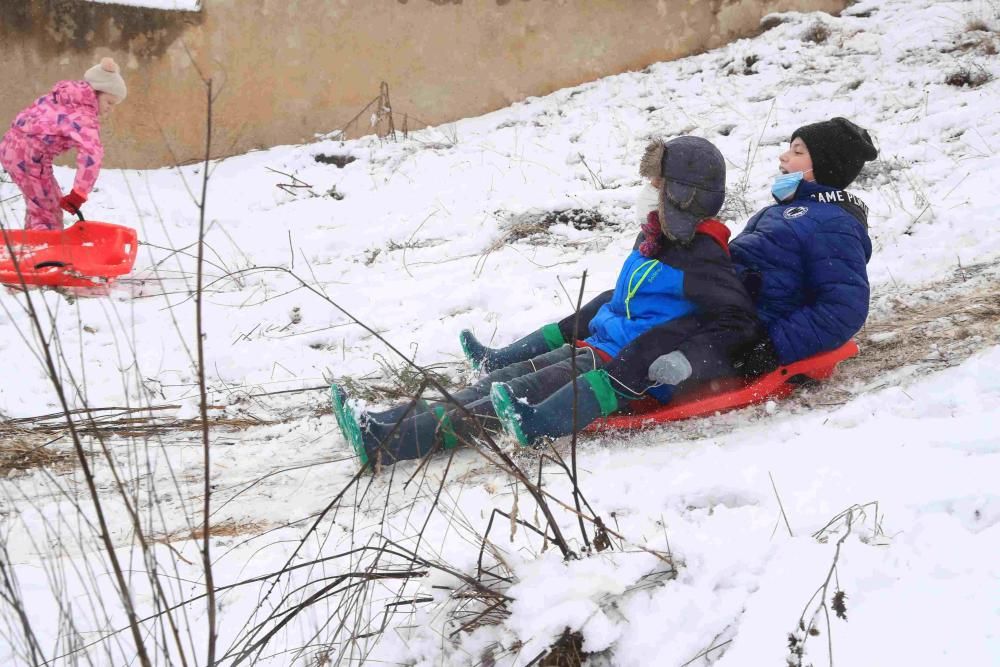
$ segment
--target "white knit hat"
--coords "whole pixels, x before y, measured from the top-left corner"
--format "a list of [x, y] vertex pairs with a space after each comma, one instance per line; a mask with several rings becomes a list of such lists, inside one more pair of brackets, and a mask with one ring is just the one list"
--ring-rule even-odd
[[123, 102], [127, 94], [126, 84], [119, 72], [119, 67], [111, 57], [105, 57], [96, 65], [87, 70], [84, 75], [84, 79], [97, 91], [112, 94], [119, 98]]

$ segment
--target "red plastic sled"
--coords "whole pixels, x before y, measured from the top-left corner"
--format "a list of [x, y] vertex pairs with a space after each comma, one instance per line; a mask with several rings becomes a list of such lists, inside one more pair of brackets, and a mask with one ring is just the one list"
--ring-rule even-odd
[[588, 427], [589, 431], [634, 430], [654, 426], [660, 423], [709, 415], [761, 403], [767, 400], [787, 397], [799, 386], [809, 381], [821, 380], [830, 376], [841, 361], [857, 355], [859, 348], [852, 339], [840, 347], [779, 368], [773, 372], [750, 381], [738, 378], [728, 378], [711, 382], [691, 388], [677, 394], [669, 404], [664, 405], [651, 398], [647, 398], [633, 405], [632, 410], [626, 414], [616, 414], [597, 420]]
[[136, 256], [138, 244], [136, 231], [128, 227], [101, 222], [81, 220], [66, 229], [55, 231], [15, 230], [0, 230], [0, 283], [17, 286], [24, 284], [36, 286], [77, 287], [90, 287], [106, 285], [118, 277], [131, 272]]

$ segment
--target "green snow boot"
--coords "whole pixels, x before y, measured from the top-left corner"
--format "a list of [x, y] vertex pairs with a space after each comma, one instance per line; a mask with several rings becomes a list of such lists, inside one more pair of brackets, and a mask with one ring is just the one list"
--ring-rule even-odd
[[359, 459], [362, 466], [366, 465], [369, 461], [362, 435], [362, 430], [356, 415], [347, 403], [347, 394], [340, 386], [335, 383], [331, 385], [331, 401], [337, 422], [343, 436], [352, 447]]
[[[506, 432], [512, 435], [523, 445], [533, 444], [544, 435], [554, 438], [570, 434], [573, 430], [573, 412], [574, 390], [572, 380], [544, 400], [533, 406], [514, 396], [509, 385], [499, 382], [492, 385], [491, 398], [495, 411]], [[599, 417], [609, 415], [621, 408], [626, 399], [614, 391], [607, 373], [599, 368], [583, 374], [578, 380], [576, 425], [578, 432]]]
[[470, 330], [461, 330], [460, 335], [460, 342], [465, 355], [475, 369], [488, 373], [514, 363], [531, 359], [536, 356], [559, 348], [567, 343], [557, 324], [548, 324], [513, 343], [503, 348], [489, 348], [478, 341]]

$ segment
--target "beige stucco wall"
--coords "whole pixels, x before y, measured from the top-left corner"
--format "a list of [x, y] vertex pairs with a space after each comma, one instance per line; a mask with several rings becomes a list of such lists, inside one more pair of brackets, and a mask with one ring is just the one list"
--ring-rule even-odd
[[0, 0], [0, 127], [4, 127], [20, 109], [60, 79], [77, 78], [100, 56], [111, 55], [123, 63], [130, 97], [104, 125], [108, 165], [140, 168], [198, 159], [204, 152], [205, 94], [197, 70], [212, 78], [218, 94], [215, 104], [215, 154], [241, 153], [251, 148], [301, 142], [343, 126], [378, 94], [380, 82], [387, 81], [398, 127], [405, 112], [411, 128], [441, 123], [501, 108], [523, 98], [708, 49], [756, 32], [761, 16], [774, 11], [801, 10], [841, 11], [846, 0], [203, 0], [201, 13], [168, 12], [71, 0]]

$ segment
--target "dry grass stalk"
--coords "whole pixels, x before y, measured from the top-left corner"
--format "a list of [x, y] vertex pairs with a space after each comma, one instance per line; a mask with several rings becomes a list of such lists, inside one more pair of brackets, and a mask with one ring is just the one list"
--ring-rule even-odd
[[[248, 522], [237, 522], [232, 520], [209, 526], [209, 536], [216, 538], [228, 538], [249, 535], [258, 535], [268, 530], [270, 526], [266, 523], [258, 521]], [[177, 530], [162, 535], [149, 537], [150, 541], [166, 544], [183, 541], [194, 540], [202, 540], [205, 536], [205, 531], [203, 526], [190, 530]]]
[[[201, 418], [179, 419], [147, 414], [140, 416], [96, 416], [91, 419], [78, 422], [77, 431], [82, 436], [98, 438], [141, 438], [166, 435], [170, 433], [200, 430], [202, 426]], [[18, 434], [30, 434], [57, 437], [65, 434], [67, 428], [64, 420], [60, 423], [58, 418], [41, 417], [13, 419], [0, 423], [0, 437]], [[264, 426], [277, 423], [250, 416], [242, 417], [209, 417], [209, 424], [216, 429], [241, 431], [256, 426]], [[180, 405], [161, 406], [163, 410], [178, 410]], [[131, 412], [147, 412], [155, 410], [147, 408]], [[213, 409], [222, 406], [209, 406]]]
[[570, 632], [568, 627], [561, 636], [546, 652], [536, 664], [540, 667], [579, 667], [582, 663], [587, 654], [583, 650], [583, 635], [579, 632]]
[[[900, 301], [891, 315], [871, 321], [858, 337], [862, 345], [862, 354], [844, 363], [844, 372], [854, 380], [871, 381], [891, 370], [914, 364], [928, 363], [952, 365], [963, 360], [979, 349], [1000, 343], [1000, 306], [995, 298], [1000, 285], [1000, 280], [992, 280], [969, 291], [962, 289], [959, 278], [952, 282], [947, 299], [940, 299], [915, 307]], [[914, 292], [909, 296], [933, 298], [941, 295], [941, 285], [936, 285], [926, 290], [925, 294]], [[931, 349], [936, 346], [938, 358], [932, 358]]]
[[73, 465], [73, 452], [56, 450], [42, 442], [32, 442], [22, 437], [2, 437], [0, 441], [0, 477], [10, 477], [18, 474], [22, 474], [37, 468], [46, 468], [58, 471], [67, 469]]
[[[359, 380], [349, 377], [340, 378], [338, 382], [350, 396], [362, 399], [367, 402], [377, 403], [394, 402], [412, 399], [419, 391], [425, 376], [431, 377], [437, 383], [449, 389], [457, 387], [456, 383], [448, 373], [450, 364], [443, 363], [428, 365], [419, 370], [408, 364], [394, 365], [381, 356], [377, 356], [376, 361], [382, 369], [379, 376]], [[424, 400], [436, 401], [440, 398], [429, 391]]]

